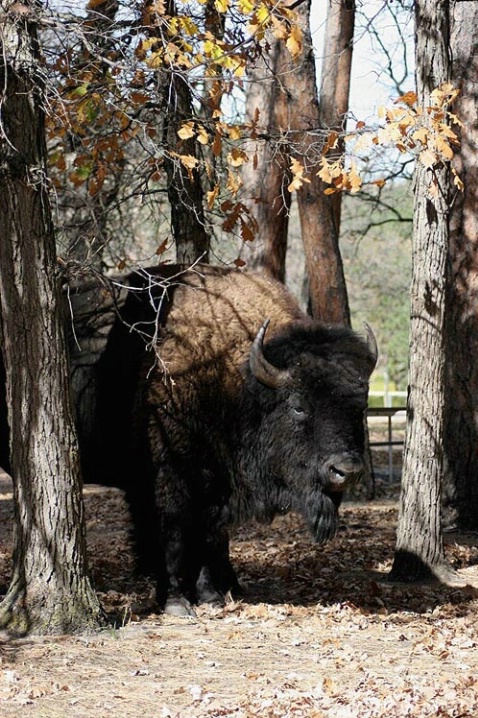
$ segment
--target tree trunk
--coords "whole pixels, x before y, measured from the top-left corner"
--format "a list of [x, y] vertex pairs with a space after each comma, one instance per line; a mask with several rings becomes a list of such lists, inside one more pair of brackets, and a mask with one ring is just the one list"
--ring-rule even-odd
[[[176, 262], [190, 265], [199, 260], [205, 263], [209, 261], [210, 238], [206, 228], [204, 209], [204, 192], [198, 167], [198, 146], [195, 137], [181, 138], [178, 133], [186, 122], [191, 121], [193, 116], [191, 91], [186, 78], [173, 69], [165, 77], [165, 113], [163, 131], [163, 137], [166, 150], [164, 160], [168, 183], [168, 194], [171, 216], [171, 228], [176, 247]], [[173, 17], [177, 14], [174, 0], [167, 0], [167, 13]], [[156, 31], [153, 27], [149, 30], [164, 42], [161, 26]], [[146, 5], [152, 5], [151, 1], [147, 0]]]
[[[70, 223], [67, 256], [85, 267], [102, 269], [105, 248], [109, 240], [107, 222], [108, 211], [117, 200], [121, 182], [121, 168], [110, 169], [106, 184], [90, 195], [88, 182], [81, 188], [76, 188], [75, 196], [77, 205]], [[85, 25], [96, 29], [94, 36], [89, 36], [88, 48], [83, 44], [75, 61], [76, 65], [84, 66], [91, 61], [92, 54], [96, 61], [113, 50], [114, 42], [114, 25], [119, 6], [119, 0], [103, 0], [94, 3], [94, 9], [87, 2]], [[95, 82], [107, 83], [110, 66], [104, 61], [96, 71], [99, 76]], [[81, 147], [82, 138], [69, 129], [70, 141]], [[91, 130], [94, 137], [95, 130], [92, 126]], [[94, 172], [99, 168], [95, 167]]]
[[[303, 131], [299, 155], [317, 158], [317, 151], [314, 147], [318, 140], [310, 130], [314, 128], [341, 133], [348, 109], [354, 28], [355, 9], [354, 0], [340, 0], [329, 3], [326, 28], [320, 99], [317, 104], [315, 66], [309, 26], [310, 5], [306, 2], [298, 8], [304, 28], [304, 56], [297, 73], [290, 77], [289, 89], [291, 93], [296, 121], [294, 128]], [[317, 165], [311, 165], [308, 175], [311, 181], [298, 190], [297, 195], [309, 283], [310, 304], [313, 316], [324, 321], [350, 325], [350, 314], [344, 273], [339, 244], [341, 212], [341, 194], [324, 195], [324, 182], [317, 176]], [[344, 153], [344, 145], [342, 141], [336, 151], [340, 156]]]
[[271, 49], [267, 57], [263, 59], [249, 72], [246, 102], [246, 122], [252, 122], [259, 116], [258, 139], [250, 141], [246, 149], [251, 160], [243, 166], [242, 174], [244, 202], [257, 222], [257, 231], [254, 240], [243, 244], [241, 255], [251, 269], [262, 270], [279, 281], [285, 282], [285, 267], [291, 196], [287, 188], [290, 181], [288, 169], [290, 159], [279, 141], [281, 134], [287, 132], [288, 123], [287, 98], [282, 85], [284, 73], [290, 70], [289, 54], [282, 41], [270, 38]]
[[478, 1], [452, 2], [450, 6], [451, 13], [452, 84], [461, 90], [453, 109], [464, 124], [459, 131], [460, 145], [456, 151], [454, 165], [464, 184], [464, 191], [455, 193], [452, 203], [450, 225], [450, 261], [449, 296], [450, 310], [446, 328], [446, 376], [447, 380], [445, 450], [448, 466], [445, 485], [445, 513], [447, 524], [466, 530], [476, 530], [478, 526], [478, 363], [473, 359], [478, 353], [478, 168], [476, 162], [476, 145], [478, 137], [478, 37], [465, 29], [476, 27], [478, 22]]
[[186, 167], [180, 158], [189, 157], [196, 161], [197, 145], [195, 138], [181, 139], [178, 134], [184, 122], [191, 120], [192, 115], [190, 90], [185, 80], [172, 72], [168, 92], [164, 136], [168, 154], [164, 157], [168, 180], [168, 196], [170, 205], [172, 234], [176, 245], [176, 258], [179, 263], [191, 264], [199, 260], [203, 262], [209, 262], [209, 237], [206, 230], [203, 203], [203, 190], [200, 176], [197, 167]]
[[0, 179], [0, 290], [2, 347], [6, 370], [15, 510], [13, 581], [0, 608], [0, 624], [18, 632], [53, 633], [75, 632], [98, 626], [102, 620], [102, 612], [87, 575], [86, 555], [77, 442], [72, 419], [65, 339], [60, 317], [60, 289], [55, 272], [56, 255], [46, 179], [46, 154], [41, 76], [43, 72], [36, 35], [35, 17], [40, 10], [36, 2], [25, 1], [20, 8], [12, 1], [8, 5], [3, 24], [0, 80], [4, 93], [1, 109], [1, 124], [3, 135], [3, 168]]
[[[447, 580], [453, 575], [446, 562], [441, 531], [441, 485], [445, 467], [444, 444], [445, 379], [444, 362], [445, 339], [444, 332], [446, 302], [445, 298], [448, 245], [449, 205], [449, 171], [443, 164], [433, 169], [439, 190], [434, 197], [429, 193], [430, 171], [418, 161], [415, 172], [415, 197], [413, 243], [413, 270], [411, 292], [410, 368], [407, 429], [403, 463], [403, 473], [396, 550], [391, 576], [393, 580], [416, 580], [433, 576]], [[416, 0], [416, 49], [417, 87], [420, 103], [429, 106], [431, 91], [449, 79], [449, 33], [448, 0]]]
[[293, 157], [304, 166], [308, 180], [297, 192], [302, 237], [309, 280], [309, 291], [312, 314], [324, 321], [350, 325], [350, 315], [343, 266], [339, 248], [340, 212], [340, 198], [324, 196], [324, 184], [317, 175], [318, 164], [326, 135], [325, 126], [342, 129], [343, 117], [347, 113], [354, 21], [354, 6], [349, 3], [332, 3], [329, 10], [329, 26], [325, 35], [330, 38], [326, 51], [324, 101], [328, 104], [324, 113], [319, 112], [314, 56], [310, 31], [310, 0], [296, 7], [303, 34], [303, 49], [297, 60], [291, 57], [281, 40], [270, 39], [271, 52], [252, 74], [248, 97], [248, 121], [254, 119], [256, 108], [260, 110], [260, 129], [264, 136], [257, 144], [257, 157], [244, 168], [245, 185], [249, 198], [248, 204], [259, 225], [259, 234], [243, 255], [252, 268], [261, 268], [280, 280], [284, 279], [290, 197], [287, 187], [291, 178], [289, 167]]

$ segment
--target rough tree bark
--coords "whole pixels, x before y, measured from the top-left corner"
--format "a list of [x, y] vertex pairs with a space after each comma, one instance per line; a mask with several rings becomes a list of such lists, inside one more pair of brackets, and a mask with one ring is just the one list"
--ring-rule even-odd
[[293, 157], [305, 167], [308, 181], [296, 191], [309, 285], [310, 307], [313, 315], [325, 321], [350, 325], [350, 315], [343, 266], [338, 242], [340, 226], [340, 198], [324, 196], [325, 186], [317, 175], [318, 163], [328, 128], [341, 130], [348, 103], [354, 21], [354, 7], [349, 2], [330, 3], [324, 70], [326, 80], [322, 88], [321, 99], [325, 107], [324, 112], [319, 111], [314, 57], [310, 29], [310, 2], [303, 2], [296, 9], [303, 34], [303, 49], [298, 59], [292, 59], [282, 41], [271, 40], [272, 50], [252, 75], [247, 102], [249, 120], [253, 119], [257, 107], [260, 112], [260, 126], [264, 136], [258, 146], [257, 161], [245, 166], [245, 189], [251, 197], [248, 204], [259, 225], [258, 235], [244, 255], [251, 267], [264, 269], [275, 277], [284, 280], [290, 194], [287, 189], [291, 177], [288, 169]]
[[[68, 229], [68, 258], [72, 258], [83, 265], [101, 270], [103, 262], [104, 251], [109, 239], [107, 218], [109, 209], [113, 206], [117, 199], [121, 183], [121, 168], [115, 168], [114, 174], [112, 170], [101, 189], [92, 194], [88, 190], [88, 183], [80, 190], [76, 188], [73, 201], [76, 205]], [[88, 32], [88, 47], [84, 43], [79, 52], [84, 54], [83, 65], [90, 61], [93, 53], [96, 60], [107, 55], [113, 44], [115, 19], [119, 8], [119, 0], [100, 0], [92, 8], [88, 2], [85, 9], [86, 15], [84, 23], [86, 29], [94, 27], [95, 33]], [[100, 65], [103, 73], [103, 81], [107, 82], [107, 74], [111, 67], [103, 61]], [[81, 145], [81, 137], [72, 134], [70, 129], [71, 141]]]
[[269, 55], [260, 59], [255, 67], [248, 74], [246, 105], [246, 122], [259, 121], [259, 138], [250, 141], [247, 148], [251, 160], [244, 165], [242, 172], [244, 202], [248, 207], [257, 224], [257, 230], [253, 241], [243, 244], [241, 255], [251, 269], [262, 270], [274, 278], [284, 282], [291, 195], [287, 188], [290, 181], [289, 170], [289, 156], [280, 140], [281, 134], [286, 134], [288, 125], [287, 94], [282, 85], [285, 73], [291, 72], [289, 54], [283, 42], [273, 38]]
[[181, 156], [196, 157], [197, 145], [195, 138], [182, 139], [177, 135], [183, 123], [192, 118], [190, 90], [184, 78], [172, 72], [167, 92], [167, 104], [164, 128], [164, 138], [168, 153], [165, 157], [165, 164], [168, 180], [168, 197], [170, 205], [172, 234], [176, 245], [176, 258], [179, 263], [191, 264], [198, 260], [209, 262], [209, 237], [206, 230], [203, 203], [204, 194], [199, 173], [196, 167], [185, 167], [181, 160]]
[[476, 161], [476, 147], [478, 140], [478, 39], [475, 33], [464, 30], [478, 26], [478, 1], [450, 2], [452, 64], [451, 83], [461, 91], [452, 108], [464, 124], [458, 131], [461, 145], [456, 148], [455, 167], [464, 184], [464, 192], [454, 192], [450, 220], [450, 275], [448, 285], [450, 310], [446, 327], [446, 378], [447, 382], [446, 409], [445, 451], [448, 464], [444, 496], [445, 515], [447, 524], [463, 530], [476, 530], [478, 526], [478, 364], [474, 359], [478, 354], [478, 167]]
[[19, 632], [52, 633], [76, 632], [98, 626], [102, 621], [102, 613], [88, 577], [77, 442], [72, 419], [65, 341], [59, 311], [60, 289], [56, 275], [56, 254], [47, 188], [44, 119], [42, 108], [42, 69], [36, 32], [36, 17], [42, 10], [34, 0], [26, 0], [20, 5], [12, 1], [4, 2], [1, 31], [0, 84], [4, 92], [0, 108], [1, 130], [0, 215], [0, 288], [2, 350], [6, 369], [15, 510], [13, 581], [0, 608], [0, 625]]
[[[315, 67], [309, 27], [307, 20], [310, 10], [305, 6], [299, 11], [303, 18], [305, 33], [305, 58], [290, 90], [294, 95], [295, 113], [303, 133], [300, 154], [306, 158], [309, 153], [314, 157], [313, 145], [317, 140], [307, 131], [313, 128], [341, 133], [349, 106], [349, 94], [353, 44], [355, 12], [355, 0], [339, 0], [329, 3], [325, 33], [324, 56], [319, 103], [317, 105]], [[311, 181], [298, 191], [297, 196], [309, 283], [310, 304], [313, 316], [329, 322], [334, 322], [350, 326], [350, 313], [339, 243], [341, 212], [341, 194], [324, 195], [325, 186], [317, 175], [317, 166], [308, 174]], [[343, 155], [344, 147], [343, 142], [339, 142], [337, 152]]]
[[[209, 259], [210, 240], [206, 227], [203, 202], [204, 193], [198, 168], [185, 166], [180, 157], [188, 156], [196, 160], [198, 148], [195, 138], [180, 139], [178, 132], [184, 123], [192, 119], [192, 101], [190, 88], [185, 78], [173, 70], [169, 76], [166, 85], [166, 109], [164, 121], [164, 139], [166, 148], [165, 163], [168, 181], [168, 197], [170, 205], [172, 232], [176, 247], [176, 258], [179, 263], [191, 264], [198, 260], [207, 263]], [[174, 0], [167, 0], [168, 15], [174, 16], [176, 12]]]
[[[444, 358], [445, 346], [446, 283], [449, 225], [449, 170], [444, 164], [430, 170], [418, 161], [415, 172], [415, 197], [413, 243], [413, 269], [411, 293], [410, 368], [407, 429], [403, 463], [403, 473], [395, 556], [390, 577], [394, 580], [416, 580], [433, 576], [446, 580], [453, 580], [454, 576], [445, 559], [441, 527], [441, 485], [445, 467], [444, 444], [445, 384]], [[416, 21], [416, 59], [417, 87], [420, 104], [429, 105], [431, 91], [449, 79], [449, 31], [448, 0], [417, 0], [415, 5]], [[430, 174], [433, 170], [439, 191], [432, 197], [429, 191]]]

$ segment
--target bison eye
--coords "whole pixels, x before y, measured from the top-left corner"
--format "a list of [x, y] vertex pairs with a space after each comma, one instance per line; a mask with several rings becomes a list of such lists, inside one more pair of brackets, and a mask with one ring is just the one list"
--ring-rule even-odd
[[297, 405], [292, 407], [292, 412], [295, 417], [300, 418], [305, 418], [307, 415], [306, 409], [299, 405]]

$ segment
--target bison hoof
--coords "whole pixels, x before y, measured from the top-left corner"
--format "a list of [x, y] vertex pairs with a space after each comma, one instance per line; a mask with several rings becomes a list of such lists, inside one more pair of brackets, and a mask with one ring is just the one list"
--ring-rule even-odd
[[184, 597], [171, 597], [167, 599], [164, 609], [164, 613], [168, 615], [179, 617], [196, 617], [196, 614], [189, 601]]

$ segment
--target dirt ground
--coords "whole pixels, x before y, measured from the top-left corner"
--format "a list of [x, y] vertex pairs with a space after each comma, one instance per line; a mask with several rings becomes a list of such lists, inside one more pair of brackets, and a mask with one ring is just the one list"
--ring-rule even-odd
[[[386, 583], [394, 547], [397, 510], [397, 484], [379, 483], [377, 499], [347, 501], [342, 510], [339, 536], [324, 548], [313, 545], [300, 519], [293, 515], [277, 518], [271, 526], [248, 525], [235, 532], [232, 548], [233, 562], [247, 591], [245, 600], [228, 603], [224, 609], [199, 607], [195, 620], [167, 617], [154, 613], [153, 585], [133, 583], [128, 538], [128, 514], [120, 491], [96, 486], [85, 487], [85, 497], [90, 563], [100, 597], [107, 610], [117, 609], [122, 617], [118, 628], [87, 636], [13, 640], [4, 635], [0, 641], [0, 718], [199, 718], [227, 716], [234, 718], [357, 718], [407, 716], [435, 716], [461, 718], [478, 716], [478, 637], [476, 627], [478, 601], [476, 589], [438, 586], [399, 586]], [[0, 481], [0, 595], [8, 586], [10, 566], [12, 501], [10, 481], [4, 477]], [[475, 581], [478, 561], [478, 536], [449, 537], [447, 550], [451, 563]]]

